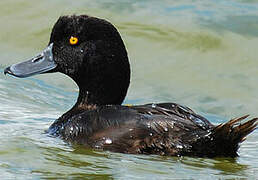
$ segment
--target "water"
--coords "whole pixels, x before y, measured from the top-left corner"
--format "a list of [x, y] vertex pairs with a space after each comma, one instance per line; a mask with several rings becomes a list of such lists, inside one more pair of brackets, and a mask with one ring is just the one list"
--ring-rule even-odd
[[134, 104], [171, 101], [186, 105], [208, 118], [216, 124], [226, 121], [231, 118], [247, 114], [253, 117], [258, 116], [258, 63], [257, 59], [258, 55], [257, 47], [258, 43], [258, 0], [247, 0], [181, 1], [154, 0], [144, 1], [115, 0], [95, 1], [84, 0], [70, 1], [47, 0], [43, 1], [9, 0], [0, 0], [0, 7], [0, 103], [0, 169], [1, 179], [56, 179], [77, 178], [100, 179], [228, 179], [242, 178], [256, 179], [258, 175], [258, 130], [254, 131], [242, 145], [239, 152], [240, 157], [235, 159], [222, 158], [218, 159], [180, 157], [167, 157], [123, 154], [90, 150], [68, 145], [60, 139], [48, 137], [44, 132], [55, 119], [65, 112], [74, 104], [78, 90], [74, 83], [66, 77], [60, 74], [41, 75], [25, 79], [20, 79], [4, 76], [2, 72], [6, 66], [26, 59], [39, 52], [47, 45], [52, 26], [60, 15], [71, 14], [88, 14], [107, 19], [117, 26], [124, 40], [130, 57], [132, 69], [132, 81], [125, 103]]

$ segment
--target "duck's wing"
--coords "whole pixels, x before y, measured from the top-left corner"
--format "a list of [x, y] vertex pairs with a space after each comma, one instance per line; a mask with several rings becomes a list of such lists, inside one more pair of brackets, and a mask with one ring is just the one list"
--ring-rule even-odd
[[183, 119], [187, 122], [188, 121], [194, 124], [204, 130], [207, 130], [212, 128], [213, 127], [214, 127], [207, 119], [200, 115], [196, 114], [193, 110], [188, 107], [184, 106], [174, 103], [160, 103], [156, 104], [152, 103], [154, 104], [149, 104], [136, 106], [132, 106], [132, 108], [137, 110], [139, 113], [152, 115], [156, 114], [157, 115], [162, 115], [175, 118], [179, 117]]

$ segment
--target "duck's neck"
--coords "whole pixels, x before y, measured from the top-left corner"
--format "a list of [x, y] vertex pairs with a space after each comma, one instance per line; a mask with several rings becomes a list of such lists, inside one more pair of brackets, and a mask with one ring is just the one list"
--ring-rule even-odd
[[89, 91], [80, 89], [79, 91], [79, 95], [78, 96], [77, 101], [73, 107], [68, 111], [61, 116], [58, 120], [58, 121], [62, 122], [67, 120], [73, 116], [80, 113], [87, 111], [93, 110], [97, 108], [101, 104], [98, 104], [94, 101], [93, 100], [92, 96], [93, 96]]
[[82, 89], [79, 90], [79, 94], [77, 100], [77, 101], [73, 108], [76, 109], [85, 110], [89, 110], [96, 109], [96, 107], [101, 106], [99, 105], [103, 105], [96, 101], [97, 97], [97, 96], [90, 92], [90, 91]]
[[75, 104], [73, 108], [87, 110], [91, 110], [99, 106], [106, 105], [121, 105], [125, 97], [127, 88], [123, 92], [121, 88], [116, 89], [115, 86], [113, 88], [109, 88], [101, 86], [98, 87], [100, 88], [92, 88], [94, 89], [82, 87], [79, 86], [79, 93], [76, 104]]

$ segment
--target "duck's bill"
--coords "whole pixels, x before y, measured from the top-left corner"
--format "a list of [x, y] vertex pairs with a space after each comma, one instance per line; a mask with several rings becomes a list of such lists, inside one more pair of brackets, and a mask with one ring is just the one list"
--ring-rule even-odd
[[56, 68], [56, 63], [54, 62], [52, 50], [53, 46], [53, 43], [51, 43], [47, 48], [43, 50], [43, 52], [36, 56], [31, 59], [24, 62], [19, 63], [12, 65], [8, 67], [4, 70], [4, 74], [9, 74], [18, 77], [23, 78], [38, 74], [45, 73], [50, 71]]

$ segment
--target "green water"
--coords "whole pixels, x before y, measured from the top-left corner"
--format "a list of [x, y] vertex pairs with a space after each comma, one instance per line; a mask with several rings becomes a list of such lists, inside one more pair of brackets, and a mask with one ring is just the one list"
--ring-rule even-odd
[[1, 179], [126, 179], [258, 179], [258, 130], [254, 131], [242, 145], [239, 151], [240, 157], [233, 159], [213, 159], [180, 157], [168, 157], [137, 155], [130, 155], [108, 152], [94, 151], [68, 145], [60, 139], [48, 137], [44, 132], [53, 121], [69, 109], [76, 100], [78, 89], [71, 80], [60, 74], [41, 75], [26, 79], [20, 79], [4, 76], [2, 72], [5, 67], [13, 63], [19, 62], [39, 52], [47, 45], [51, 28], [60, 15], [73, 14], [87, 14], [107, 19], [117, 27], [125, 42], [129, 55], [132, 68], [132, 78], [130, 88], [125, 103], [141, 104], [142, 103], [171, 101], [186, 105], [208, 118], [216, 124], [226, 121], [231, 118], [247, 114], [258, 117], [258, 1], [252, 0], [183, 1], [153, 0], [144, 1], [128, 0], [97, 0], [93, 1], [85, 0], [47, 0], [43, 1], [37, 0], [32, 1], [24, 0], [0, 0], [0, 7], [0, 110], [0, 169]]

